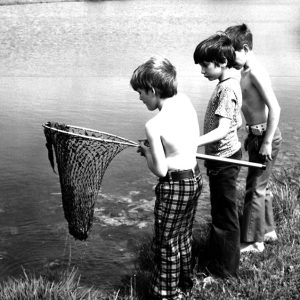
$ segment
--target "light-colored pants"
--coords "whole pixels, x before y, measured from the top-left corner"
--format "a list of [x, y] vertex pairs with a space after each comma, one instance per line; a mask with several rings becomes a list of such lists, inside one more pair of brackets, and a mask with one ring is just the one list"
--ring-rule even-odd
[[249, 161], [266, 164], [266, 170], [250, 167], [249, 166], [246, 184], [246, 191], [244, 207], [241, 225], [241, 242], [247, 243], [258, 242], [264, 242], [264, 234], [274, 230], [274, 222], [272, 200], [272, 193], [269, 191], [268, 186], [269, 179], [279, 151], [282, 141], [280, 130], [277, 127], [272, 143], [272, 161], [262, 162], [259, 152], [264, 136], [256, 136], [252, 134], [249, 134], [247, 140], [247, 148], [249, 155]]

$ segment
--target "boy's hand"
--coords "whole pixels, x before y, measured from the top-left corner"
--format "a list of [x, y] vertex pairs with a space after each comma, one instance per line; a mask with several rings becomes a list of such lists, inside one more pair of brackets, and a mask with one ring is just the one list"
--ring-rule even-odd
[[137, 141], [141, 144], [140, 145], [142, 144], [147, 147], [150, 147], [149, 141], [146, 139], [140, 139]]
[[272, 144], [270, 143], [262, 143], [259, 153], [259, 154], [262, 158], [264, 162], [267, 161], [272, 161]]
[[150, 150], [149, 148], [149, 144], [148, 140], [144, 139], [146, 140], [139, 140], [139, 144], [140, 144], [137, 150], [137, 153], [140, 153], [141, 156], [146, 156], [146, 152]]

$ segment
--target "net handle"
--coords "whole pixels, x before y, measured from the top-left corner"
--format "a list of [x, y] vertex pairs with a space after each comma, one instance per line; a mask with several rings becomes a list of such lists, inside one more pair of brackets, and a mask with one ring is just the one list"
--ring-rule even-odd
[[101, 131], [96, 130], [88, 128], [70, 125], [66, 125], [66, 126], [74, 128], [83, 130], [87, 130], [99, 133], [110, 135], [110, 136], [122, 139], [124, 139], [124, 142], [120, 141], [115, 141], [107, 139], [105, 139], [89, 136], [78, 134], [71, 132], [69, 132], [52, 127], [42, 124], [43, 127], [48, 129], [62, 133], [67, 134], [78, 137], [88, 139], [99, 141], [103, 141], [108, 143], [121, 144], [134, 147], [138, 147], [140, 145], [139, 144], [133, 141], [126, 139], [123, 138], [119, 136], [108, 133]]
[[[126, 139], [122, 138], [122, 137], [101, 131], [96, 130], [88, 128], [70, 125], [66, 125], [69, 127], [75, 128], [83, 130], [88, 130], [109, 135], [118, 138], [124, 139], [125, 141], [126, 142], [115, 141], [88, 136], [78, 134], [64, 131], [62, 130], [47, 126], [48, 125], [43, 124], [42, 127], [50, 129], [58, 132], [65, 133], [82, 138], [83, 138], [107, 142], [110, 143], [122, 144], [133, 147], [137, 147], [140, 145], [139, 144], [133, 141]], [[197, 153], [196, 154], [196, 158], [199, 159], [217, 161], [225, 162], [247, 167], [252, 167], [259, 168], [264, 170], [266, 169], [266, 165], [247, 161], [232, 159], [214, 156]]]
[[197, 153], [196, 154], [196, 158], [199, 159], [207, 160], [218, 161], [227, 163], [231, 163], [242, 166], [248, 167], [252, 167], [259, 168], [264, 170], [266, 169], [266, 165], [258, 163], [251, 162], [242, 160], [233, 159], [222, 157], [215, 156]]
[[[241, 166], [258, 168], [261, 169], [265, 170], [266, 169], [266, 165], [258, 163], [256, 163], [248, 161], [233, 159], [222, 157], [209, 155], [198, 153], [196, 153], [196, 158], [199, 159], [206, 160], [217, 161], [221, 162], [230, 163]], [[138, 147], [138, 144], [137, 145]]]

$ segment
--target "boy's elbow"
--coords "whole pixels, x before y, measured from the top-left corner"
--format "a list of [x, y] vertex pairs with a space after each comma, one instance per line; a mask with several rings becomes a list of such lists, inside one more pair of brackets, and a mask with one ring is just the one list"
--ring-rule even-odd
[[279, 104], [277, 106], [273, 108], [273, 112], [272, 113], [275, 118], [278, 119], [280, 118], [281, 110], [281, 108]]
[[155, 175], [159, 177], [165, 177], [167, 174], [167, 170], [156, 170]]
[[279, 117], [281, 113], [281, 108], [279, 104], [278, 106], [278, 113]]
[[165, 166], [159, 169], [159, 177], [165, 177], [167, 175], [168, 169], [167, 165], [165, 165]]
[[161, 177], [165, 177], [167, 175], [168, 169], [167, 165], [163, 166], [157, 166], [153, 168], [153, 172], [156, 176]]

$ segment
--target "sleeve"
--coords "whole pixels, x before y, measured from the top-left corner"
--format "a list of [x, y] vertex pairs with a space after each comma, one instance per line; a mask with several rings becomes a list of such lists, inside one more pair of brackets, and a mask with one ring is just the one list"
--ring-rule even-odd
[[237, 102], [236, 96], [233, 90], [227, 87], [222, 89], [219, 92], [219, 104], [215, 112], [216, 115], [226, 118], [231, 119], [233, 119]]

